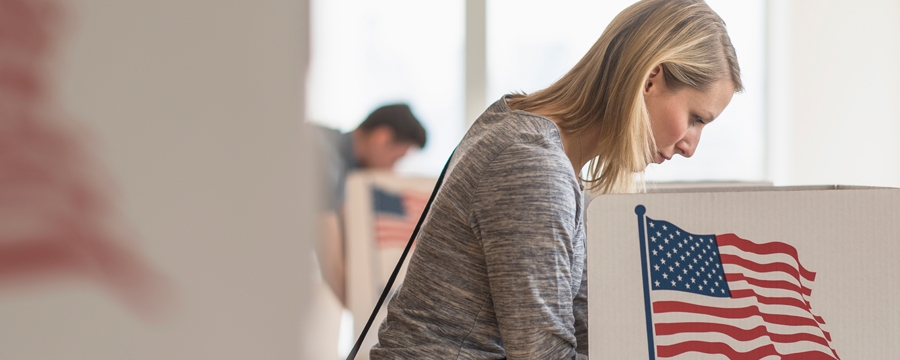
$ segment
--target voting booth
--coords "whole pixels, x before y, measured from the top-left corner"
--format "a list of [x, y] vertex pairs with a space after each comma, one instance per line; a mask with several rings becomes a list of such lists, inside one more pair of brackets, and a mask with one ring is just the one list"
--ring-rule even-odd
[[[344, 226], [346, 237], [346, 283], [347, 305], [353, 316], [353, 332], [355, 341], [368, 320], [416, 225], [436, 183], [436, 178], [400, 176], [381, 172], [357, 172], [347, 178]], [[368, 359], [368, 351], [377, 341], [378, 327], [386, 315], [387, 299], [370, 329], [356, 359]], [[394, 282], [393, 291], [402, 283], [406, 270], [405, 263]], [[407, 257], [407, 262], [413, 251], [413, 247]]]
[[600, 196], [591, 201], [587, 211], [587, 243], [589, 299], [590, 357], [597, 359], [770, 359], [785, 358], [814, 359], [894, 359], [900, 351], [900, 313], [895, 306], [900, 287], [895, 280], [900, 273], [897, 259], [900, 254], [900, 189], [840, 186], [812, 187], [768, 187], [668, 188], [642, 194]]

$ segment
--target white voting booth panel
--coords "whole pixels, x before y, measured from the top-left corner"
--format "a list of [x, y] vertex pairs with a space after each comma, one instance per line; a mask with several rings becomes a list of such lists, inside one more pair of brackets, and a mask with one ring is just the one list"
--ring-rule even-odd
[[900, 275], [898, 233], [900, 229], [900, 189], [830, 186], [824, 187], [787, 187], [679, 189], [669, 188], [656, 193], [600, 196], [591, 202], [587, 214], [590, 351], [590, 358], [631, 359], [732, 359], [789, 358], [812, 359], [895, 359], [900, 352], [900, 313], [895, 306], [900, 287], [895, 279]]
[[315, 165], [300, 127], [307, 48], [308, 1], [229, 2], [197, 1], [10, 0], [2, 2], [2, 40], [0, 44], [0, 100], [0, 311], [0, 360], [312, 359], [303, 347], [308, 299], [316, 214], [311, 197], [314, 176], [302, 171]]
[[[436, 178], [406, 177], [376, 172], [358, 172], [348, 177], [346, 188], [345, 216], [346, 253], [346, 284], [347, 306], [353, 315], [354, 342], [363, 329], [402, 253], [435, 185]], [[382, 306], [364, 342], [357, 355], [357, 359], [368, 359], [368, 351], [377, 341], [378, 327], [385, 316], [386, 306]], [[412, 253], [413, 247], [395, 281], [392, 290], [396, 289], [403, 281], [409, 257]]]

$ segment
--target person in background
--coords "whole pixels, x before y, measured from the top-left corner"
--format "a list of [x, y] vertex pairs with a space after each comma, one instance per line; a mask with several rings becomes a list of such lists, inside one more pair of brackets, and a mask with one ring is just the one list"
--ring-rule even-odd
[[317, 247], [317, 256], [323, 277], [340, 301], [345, 304], [344, 271], [344, 242], [341, 223], [341, 215], [345, 194], [346, 175], [358, 170], [389, 170], [413, 147], [424, 148], [426, 141], [426, 131], [408, 105], [400, 103], [382, 106], [373, 111], [355, 130], [346, 133], [320, 126], [313, 125], [318, 134], [321, 156], [321, 167], [324, 171], [323, 183], [327, 191], [321, 213], [321, 230], [320, 241]]
[[[587, 287], [583, 181], [596, 193], [619, 193], [639, 190], [638, 174], [651, 163], [661, 163], [676, 155], [691, 157], [699, 143], [701, 131], [718, 117], [742, 86], [736, 54], [721, 18], [703, 0], [646, 0], [635, 3], [618, 14], [583, 58], [557, 82], [532, 94], [507, 94], [488, 108], [474, 123], [451, 156], [442, 185], [421, 228], [402, 286], [398, 287], [387, 307], [387, 315], [378, 332], [379, 343], [370, 350], [370, 359], [586, 359], [588, 354]], [[588, 164], [587, 179], [581, 177], [584, 165]]]

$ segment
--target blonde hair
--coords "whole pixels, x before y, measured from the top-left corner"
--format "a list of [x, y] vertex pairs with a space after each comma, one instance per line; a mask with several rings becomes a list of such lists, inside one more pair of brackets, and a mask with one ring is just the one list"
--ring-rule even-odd
[[730, 77], [736, 92], [743, 90], [736, 54], [721, 18], [703, 0], [643, 0], [632, 5], [618, 14], [583, 58], [564, 76], [547, 88], [530, 94], [515, 94], [507, 101], [510, 108], [533, 112], [538, 111], [557, 120], [561, 130], [571, 134], [583, 132], [599, 123], [599, 136], [596, 140], [596, 156], [589, 162], [589, 189], [603, 193], [632, 192], [640, 185], [634, 179], [654, 159], [656, 151], [647, 110], [643, 98], [643, 85], [651, 70], [658, 65], [662, 67], [667, 85], [674, 90], [686, 86], [705, 91], [716, 81]]

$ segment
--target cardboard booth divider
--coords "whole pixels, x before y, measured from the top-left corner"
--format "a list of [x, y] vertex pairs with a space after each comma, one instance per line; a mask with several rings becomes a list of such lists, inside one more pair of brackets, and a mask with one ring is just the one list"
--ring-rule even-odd
[[782, 187], [752, 186], [703, 188], [670, 187], [643, 194], [605, 195], [592, 199], [587, 210], [587, 250], [589, 294], [590, 357], [623, 359], [774, 358], [794, 356], [798, 358], [893, 359], [900, 353], [900, 313], [895, 306], [900, 290], [897, 280], [900, 270], [900, 189], [845, 186]]
[[[362, 171], [351, 174], [347, 180], [345, 210], [344, 215], [347, 307], [353, 315], [353, 342], [355, 342], [369, 318], [416, 225], [436, 183], [436, 178], [404, 176], [381, 172]], [[389, 297], [377, 315], [355, 359], [368, 359], [368, 351], [377, 341], [378, 328], [386, 315], [386, 304]], [[413, 251], [413, 246], [395, 282], [392, 291], [396, 290], [403, 280], [406, 273], [406, 266]]]

